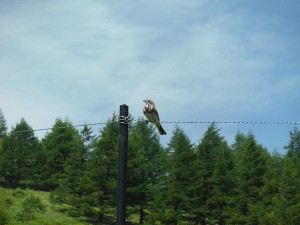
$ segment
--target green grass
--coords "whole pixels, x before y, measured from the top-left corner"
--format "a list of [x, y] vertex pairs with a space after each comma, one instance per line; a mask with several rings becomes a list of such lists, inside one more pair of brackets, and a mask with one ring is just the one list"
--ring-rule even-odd
[[[29, 190], [15, 189], [8, 189], [0, 187], [0, 218], [5, 216], [8, 220], [7, 223], [0, 223], [0, 225], [53, 225], [84, 225], [89, 224], [83, 222], [78, 219], [70, 217], [66, 214], [59, 212], [58, 206], [53, 205], [49, 200], [50, 193], [46, 192]], [[23, 208], [22, 204], [26, 198], [31, 196], [38, 197], [41, 201], [41, 202], [45, 207], [45, 211], [40, 213], [38, 212], [35, 213], [35, 218], [25, 222], [20, 220], [20, 216], [19, 216], [22, 212]]]

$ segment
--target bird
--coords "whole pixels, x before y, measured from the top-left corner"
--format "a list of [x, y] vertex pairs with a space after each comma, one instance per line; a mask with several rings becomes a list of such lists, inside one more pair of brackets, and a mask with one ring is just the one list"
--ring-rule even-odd
[[151, 100], [143, 100], [146, 104], [146, 105], [143, 110], [143, 112], [147, 119], [156, 126], [158, 130], [161, 135], [165, 135], [167, 134], [166, 132], [161, 125], [158, 112], [153, 101]]

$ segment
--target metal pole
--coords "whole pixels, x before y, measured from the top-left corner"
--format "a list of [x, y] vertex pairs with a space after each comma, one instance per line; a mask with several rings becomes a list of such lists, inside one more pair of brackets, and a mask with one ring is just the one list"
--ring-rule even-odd
[[124, 104], [120, 106], [120, 114], [119, 122], [120, 126], [119, 147], [119, 157], [118, 178], [118, 194], [117, 215], [117, 225], [125, 225], [126, 219], [126, 187], [127, 167], [127, 163], [128, 141], [128, 106]]

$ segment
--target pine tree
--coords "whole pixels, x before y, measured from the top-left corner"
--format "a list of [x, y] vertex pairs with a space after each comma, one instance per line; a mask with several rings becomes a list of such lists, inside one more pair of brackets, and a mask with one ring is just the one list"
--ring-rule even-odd
[[40, 149], [39, 141], [34, 135], [34, 131], [22, 117], [21, 122], [16, 124], [12, 129], [11, 133], [3, 139], [3, 146], [1, 154], [1, 169], [2, 177], [4, 178], [7, 185], [13, 187], [29, 185], [33, 183], [34, 176], [34, 172], [36, 161], [38, 160], [37, 155]]
[[290, 132], [290, 140], [287, 146], [285, 146], [285, 148], [287, 151], [287, 156], [296, 160], [300, 160], [300, 132], [296, 126], [293, 131]]
[[7, 128], [6, 121], [1, 109], [0, 110], [0, 140], [4, 137], [7, 131]]
[[128, 170], [128, 186], [127, 190], [128, 194], [128, 207], [131, 213], [137, 212], [139, 215], [139, 223], [143, 225], [146, 215], [146, 210], [149, 209], [149, 205], [154, 198], [154, 192], [157, 187], [158, 189], [160, 179], [164, 176], [164, 168], [165, 152], [159, 141], [156, 131], [152, 125], [148, 127], [145, 120], [139, 120], [131, 126], [129, 138]]
[[258, 210], [263, 211], [260, 213], [259, 224], [289, 224], [293, 225], [299, 224], [300, 217], [299, 213], [300, 207], [300, 174], [299, 170], [291, 159], [287, 157], [283, 158], [277, 158], [276, 167], [272, 166], [273, 171], [269, 173], [273, 175], [266, 181], [266, 184], [263, 190], [262, 196], [264, 203], [263, 208], [259, 207]]
[[[47, 133], [45, 137], [42, 141], [44, 148], [44, 153], [46, 160], [44, 167], [44, 173], [45, 181], [49, 189], [54, 189], [60, 185], [62, 181], [66, 182], [66, 173], [69, 179], [76, 179], [80, 174], [78, 167], [80, 171], [81, 155], [81, 143], [79, 134], [70, 121], [66, 120], [57, 119], [53, 127], [51, 132]], [[76, 169], [73, 172], [72, 168]], [[67, 174], [72, 172], [73, 174]], [[68, 181], [72, 183], [72, 180]], [[65, 187], [67, 185], [62, 185]]]
[[95, 147], [87, 164], [87, 168], [84, 174], [84, 178], [86, 179], [86, 185], [83, 187], [86, 193], [85, 204], [85, 214], [96, 219], [97, 223], [103, 224], [109, 224], [114, 222], [115, 218], [113, 215], [116, 215], [116, 204], [117, 200], [116, 196], [117, 192], [118, 159], [119, 139], [119, 125], [114, 119], [110, 119], [100, 131], [100, 134], [95, 143]]
[[[3, 156], [4, 158], [3, 147], [3, 140], [6, 135], [7, 130], [6, 121], [3, 114], [1, 108], [0, 111], [0, 166], [4, 159]], [[0, 183], [2, 183], [4, 178], [2, 177], [3, 173], [0, 172]], [[1, 165], [0, 168], [1, 170]]]
[[179, 224], [183, 221], [187, 222], [192, 220], [193, 216], [191, 215], [192, 199], [192, 187], [194, 182], [193, 178], [195, 177], [195, 160], [196, 156], [193, 146], [184, 131], [178, 127], [176, 127], [170, 142], [168, 146], [168, 151], [170, 152], [169, 161], [167, 182], [166, 201], [167, 206], [166, 213], [166, 217], [164, 222], [170, 222], [173, 224]]
[[267, 178], [265, 181], [265, 185], [262, 190], [261, 195], [263, 204], [256, 204], [256, 206], [261, 213], [259, 220], [260, 224], [296, 224], [290, 222], [293, 215], [287, 217], [288, 201], [295, 198], [294, 197], [290, 198], [290, 193], [287, 193], [294, 179], [293, 168], [291, 167], [292, 163], [289, 159], [285, 159], [276, 152], [271, 156], [270, 168], [272, 168], [268, 171]]
[[212, 123], [204, 135], [197, 148], [197, 164], [194, 188], [195, 195], [193, 201], [193, 212], [195, 215], [195, 220], [196, 224], [226, 224], [226, 220], [228, 216], [228, 209], [231, 203], [231, 199], [234, 193], [235, 183], [235, 178], [233, 174], [233, 170], [234, 166], [232, 152], [224, 139], [219, 133], [219, 129]]
[[91, 151], [93, 150], [95, 138], [95, 134], [94, 136], [93, 133], [92, 128], [85, 124], [83, 128], [80, 132], [80, 134], [82, 145], [81, 157], [82, 161], [81, 164], [84, 164], [90, 157]]
[[[266, 187], [268, 187], [267, 191], [273, 190], [271, 193], [263, 193], [271, 195], [268, 200], [269, 200], [267, 207], [267, 213], [265, 218], [266, 224], [298, 224], [300, 220], [300, 213], [299, 215], [300, 207], [300, 146], [299, 148], [300, 140], [300, 133], [296, 127], [294, 130], [290, 132], [290, 140], [288, 144], [285, 148], [287, 151], [285, 157], [280, 160], [273, 176], [269, 179]], [[271, 169], [274, 171], [274, 168]]]
[[265, 184], [265, 177], [269, 171], [269, 167], [270, 157], [266, 149], [256, 142], [254, 135], [250, 133], [246, 135], [238, 133], [236, 137], [236, 141], [233, 146], [236, 157], [236, 173], [238, 181], [238, 188], [239, 194], [235, 196], [236, 200], [236, 206], [239, 213], [231, 220], [237, 222], [241, 224], [254, 224], [258, 223], [259, 217], [258, 205], [263, 203], [262, 202], [260, 194]]
[[83, 128], [80, 132], [80, 143], [81, 147], [77, 154], [72, 155], [69, 160], [68, 164], [65, 169], [66, 178], [63, 184], [63, 189], [69, 188], [68, 194], [69, 204], [73, 206], [69, 211], [70, 214], [74, 216], [83, 216], [88, 215], [91, 210], [91, 206], [87, 203], [89, 199], [90, 186], [88, 178], [86, 177], [86, 173], [88, 173], [87, 169], [88, 161], [91, 157], [91, 153], [94, 147], [95, 136], [93, 135], [92, 129], [85, 124]]

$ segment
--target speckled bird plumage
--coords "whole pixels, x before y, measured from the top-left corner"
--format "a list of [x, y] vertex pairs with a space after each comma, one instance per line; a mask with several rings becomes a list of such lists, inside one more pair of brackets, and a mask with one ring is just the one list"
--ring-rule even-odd
[[146, 105], [143, 110], [143, 112], [147, 119], [152, 123], [158, 128], [159, 132], [161, 135], [165, 135], [167, 134], [166, 132], [161, 125], [158, 112], [153, 101], [151, 100], [143, 100], [146, 104]]

